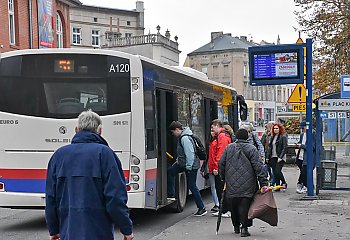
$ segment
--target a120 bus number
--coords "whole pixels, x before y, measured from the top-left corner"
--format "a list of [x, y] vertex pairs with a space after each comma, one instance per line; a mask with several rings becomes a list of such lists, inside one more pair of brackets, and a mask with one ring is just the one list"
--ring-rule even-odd
[[109, 72], [112, 73], [128, 73], [130, 70], [130, 65], [128, 63], [124, 64], [125, 63], [121, 63], [119, 64], [111, 64], [110, 67]]

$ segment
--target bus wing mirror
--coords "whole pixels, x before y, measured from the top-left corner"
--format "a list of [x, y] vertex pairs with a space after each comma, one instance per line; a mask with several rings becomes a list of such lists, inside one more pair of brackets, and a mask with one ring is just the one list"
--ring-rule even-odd
[[241, 102], [241, 101], [239, 102], [240, 108], [240, 119], [243, 121], [247, 120], [247, 106], [246, 102]]

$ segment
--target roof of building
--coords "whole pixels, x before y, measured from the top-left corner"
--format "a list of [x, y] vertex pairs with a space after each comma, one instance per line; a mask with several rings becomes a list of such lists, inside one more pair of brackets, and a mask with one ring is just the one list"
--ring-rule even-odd
[[224, 51], [233, 50], [246, 50], [251, 46], [256, 46], [257, 44], [253, 42], [247, 40], [246, 37], [232, 37], [231, 34], [221, 34], [219, 33], [216, 37], [212, 37], [212, 41], [190, 53], [187, 55], [194, 55], [199, 53], [210, 52]]
[[60, 0], [60, 1], [68, 4], [72, 6], [77, 5], [81, 5], [82, 3], [78, 0]]
[[86, 5], [84, 4], [77, 7], [79, 9], [84, 9], [89, 10], [95, 12], [113, 13], [117, 13], [133, 14], [137, 15], [140, 13], [135, 10], [129, 10], [113, 8], [90, 5]]

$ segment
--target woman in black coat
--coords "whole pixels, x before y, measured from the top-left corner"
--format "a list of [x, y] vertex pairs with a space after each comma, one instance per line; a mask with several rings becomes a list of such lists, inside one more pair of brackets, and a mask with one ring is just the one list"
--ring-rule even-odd
[[268, 164], [272, 169], [274, 177], [275, 177], [276, 185], [281, 185], [287, 188], [287, 184], [283, 174], [282, 169], [286, 161], [287, 143], [287, 138], [284, 134], [284, 127], [280, 124], [278, 123], [273, 125], [271, 133], [271, 137], [269, 145]]

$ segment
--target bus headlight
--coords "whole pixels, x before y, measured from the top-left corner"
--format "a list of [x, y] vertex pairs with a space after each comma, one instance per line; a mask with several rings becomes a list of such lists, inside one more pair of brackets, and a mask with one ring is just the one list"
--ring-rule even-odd
[[132, 166], [131, 169], [133, 173], [139, 173], [140, 172], [140, 168], [136, 166]]
[[5, 191], [4, 184], [5, 183], [0, 182], [0, 191]]
[[136, 182], [138, 182], [140, 178], [138, 175], [132, 175], [132, 180]]
[[134, 156], [132, 158], [132, 164], [137, 165], [141, 164], [140, 163], [140, 159]]
[[138, 90], [139, 87], [138, 84], [132, 84], [132, 90], [134, 91]]
[[133, 183], [132, 186], [134, 190], [138, 190], [139, 188], [139, 184], [135, 183]]

